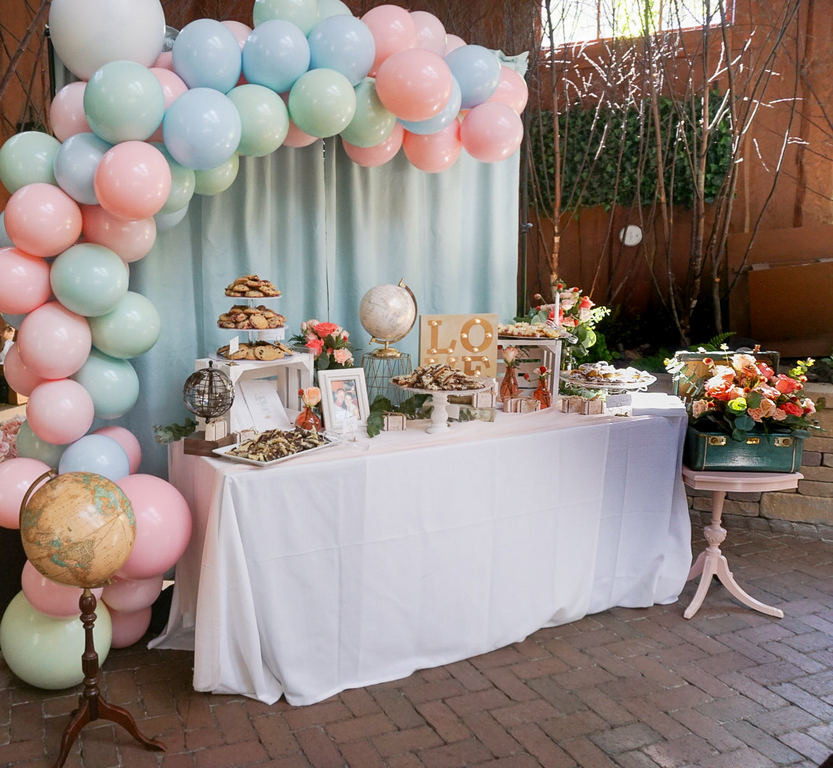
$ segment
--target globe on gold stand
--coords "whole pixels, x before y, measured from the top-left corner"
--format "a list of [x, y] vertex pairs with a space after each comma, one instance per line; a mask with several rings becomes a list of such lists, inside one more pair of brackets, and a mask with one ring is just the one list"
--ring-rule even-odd
[[102, 585], [122, 567], [129, 556], [135, 539], [135, 518], [129, 500], [117, 485], [103, 476], [85, 472], [70, 472], [59, 475], [52, 469], [34, 481], [21, 502], [20, 531], [24, 552], [31, 563], [41, 574], [58, 583], [83, 589], [79, 604], [85, 635], [85, 648], [82, 659], [84, 689], [79, 704], [63, 734], [60, 752], [54, 768], [61, 768], [73, 743], [85, 725], [99, 719], [109, 720], [122, 726], [148, 750], [166, 751], [165, 745], [140, 733], [132, 716], [122, 708], [108, 703], [100, 694], [98, 683], [99, 663], [93, 636], [96, 600], [90, 589]]

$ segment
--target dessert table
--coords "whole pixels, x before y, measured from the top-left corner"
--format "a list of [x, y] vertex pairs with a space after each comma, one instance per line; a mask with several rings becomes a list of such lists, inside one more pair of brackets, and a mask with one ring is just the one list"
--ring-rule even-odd
[[686, 415], [679, 399], [662, 394], [637, 394], [631, 417], [564, 414], [553, 409], [527, 414], [497, 414], [497, 421], [457, 423], [441, 434], [426, 435], [424, 426], [341, 444], [268, 468], [249, 467], [218, 459], [183, 455], [180, 443], [170, 447], [170, 480], [188, 499], [194, 518], [192, 541], [177, 566], [169, 625], [151, 647], [194, 650], [194, 688], [201, 691], [243, 694], [271, 704], [283, 695], [292, 705], [312, 704], [345, 689], [405, 677], [414, 671], [467, 658], [519, 641], [542, 627], [566, 623], [614, 606], [641, 607], [677, 601], [691, 564], [689, 515], [680, 470]]

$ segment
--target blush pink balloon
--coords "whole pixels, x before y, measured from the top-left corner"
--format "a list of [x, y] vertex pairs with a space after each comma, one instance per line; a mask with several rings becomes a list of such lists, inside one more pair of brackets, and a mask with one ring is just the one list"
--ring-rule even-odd
[[102, 245], [112, 250], [127, 264], [140, 260], [150, 252], [156, 240], [157, 230], [155, 219], [151, 217], [134, 220], [126, 220], [109, 213], [100, 206], [82, 205], [82, 231], [87, 241]]
[[135, 474], [138, 470], [141, 462], [142, 454], [140, 443], [134, 434], [125, 428], [119, 426], [109, 425], [95, 430], [91, 433], [109, 437], [117, 442], [124, 450], [128, 457], [130, 474]]
[[516, 113], [521, 114], [525, 108], [528, 100], [528, 87], [524, 78], [517, 72], [509, 67], [501, 66], [500, 81], [497, 90], [487, 101], [501, 103], [511, 107]]
[[460, 37], [456, 35], [452, 34], [447, 34], [446, 39], [445, 55], [447, 55], [454, 50], [455, 50], [466, 45], [466, 42]]
[[20, 356], [19, 346], [16, 342], [8, 351], [4, 363], [4, 376], [11, 389], [23, 396], [28, 397], [34, 389], [47, 379], [35, 374], [25, 366]]
[[143, 474], [133, 474], [119, 480], [118, 484], [131, 502], [136, 520], [136, 538], [130, 556], [117, 574], [118, 578], [135, 579], [146, 579], [162, 574], [175, 565], [185, 550], [191, 536], [192, 522], [190, 510], [182, 494], [171, 484], [155, 476]]
[[0, 314], [24, 314], [32, 311], [49, 300], [52, 294], [49, 278], [50, 265], [42, 259], [28, 254], [17, 248], [0, 248]]
[[[165, 103], [165, 110], [169, 107], [177, 97], [188, 91], [188, 87], [184, 81], [174, 72], [171, 69], [163, 67], [154, 67], [150, 69], [162, 87]], [[154, 133], [147, 141], [150, 142], [163, 142], [162, 126], [160, 125]]]
[[415, 134], [405, 131], [403, 142], [403, 149], [408, 160], [418, 169], [431, 173], [437, 173], [448, 169], [456, 162], [460, 155], [462, 150], [459, 121], [453, 120], [447, 127], [433, 134], [425, 135]]
[[173, 68], [172, 51], [167, 51], [159, 54], [152, 66], [152, 68], [159, 68], [168, 70], [172, 72], [175, 70]]
[[319, 138], [303, 132], [290, 118], [288, 132], [286, 138], [284, 139], [283, 146], [298, 148], [309, 146]]
[[149, 607], [139, 611], [130, 613], [123, 613], [109, 608], [112, 628], [111, 648], [125, 648], [135, 644], [145, 635], [150, 625], [152, 617], [152, 609]]
[[402, 145], [405, 131], [402, 125], [397, 122], [390, 136], [384, 141], [374, 146], [366, 148], [358, 147], [349, 143], [342, 138], [342, 143], [346, 153], [357, 164], [364, 167], [378, 167], [390, 161], [398, 152]]
[[[48, 616], [55, 618], [67, 618], [80, 615], [79, 600], [83, 592], [82, 588], [66, 586], [53, 581], [40, 574], [27, 559], [22, 571], [21, 580], [22, 589], [28, 601], [35, 609]], [[92, 588], [92, 593], [97, 599], [101, 597], [104, 588]]]
[[241, 50], [242, 51], [247, 41], [248, 37], [252, 32], [252, 28], [241, 22], [230, 20], [225, 20], [220, 23], [231, 31], [238, 43]]
[[30, 427], [37, 437], [46, 442], [58, 445], [64, 445], [74, 442], [84, 436], [92, 424], [94, 417], [94, 406], [91, 396], [81, 384], [69, 379], [45, 382], [34, 389], [27, 404], [26, 416]]
[[373, 37], [375, 45], [375, 59], [370, 73], [373, 77], [381, 64], [392, 54], [403, 50], [415, 48], [417, 44], [418, 36], [416, 23], [408, 11], [398, 6], [390, 4], [384, 4], [371, 9], [361, 17], [361, 21], [368, 27]]
[[5, 210], [5, 224], [7, 233], [14, 245], [30, 255], [41, 257], [57, 256], [76, 242], [81, 232], [81, 214], [78, 204], [56, 185], [38, 182], [21, 187], [10, 197]]
[[46, 379], [60, 379], [68, 377], [79, 370], [90, 354], [92, 339], [90, 328], [85, 318], [72, 312], [59, 303], [54, 301], [43, 305], [27, 315], [20, 327], [17, 342], [22, 361], [32, 373]]
[[412, 11], [411, 16], [415, 23], [417, 28], [417, 43], [416, 47], [431, 51], [442, 57], [446, 54], [446, 31], [442, 23], [434, 14], [424, 11]]
[[375, 82], [377, 95], [384, 106], [399, 118], [408, 121], [423, 121], [435, 116], [447, 105], [452, 92], [452, 76], [451, 71], [443, 59], [433, 52], [421, 49], [410, 49], [393, 54], [380, 65]]
[[160, 595], [163, 585], [163, 576], [161, 575], [139, 580], [115, 578], [104, 589], [102, 598], [109, 608], [126, 613], [136, 612], [151, 606]]
[[167, 200], [171, 187], [171, 171], [167, 161], [160, 151], [149, 144], [139, 141], [125, 141], [113, 147], [104, 154], [94, 174], [94, 190], [101, 207], [115, 216], [132, 220], [147, 218], [159, 212]]
[[519, 147], [523, 138], [523, 124], [520, 117], [511, 107], [501, 103], [487, 102], [474, 107], [466, 116], [461, 125], [461, 137], [463, 146], [470, 155], [481, 162], [492, 163], [504, 160], [511, 156]]
[[78, 81], [66, 85], [58, 91], [52, 101], [49, 114], [52, 133], [62, 142], [74, 135], [84, 132], [92, 132], [83, 108], [83, 100], [87, 82]]
[[43, 462], [28, 458], [14, 458], [0, 462], [0, 526], [12, 529], [19, 529], [19, 520], [21, 505], [26, 493], [36, 480], [51, 469]]

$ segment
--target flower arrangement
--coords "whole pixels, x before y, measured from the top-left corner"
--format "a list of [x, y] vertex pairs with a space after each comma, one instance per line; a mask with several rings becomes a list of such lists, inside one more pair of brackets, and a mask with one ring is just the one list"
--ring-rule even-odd
[[[784, 433], [819, 428], [809, 417], [817, 410], [811, 398], [802, 396], [807, 371], [813, 364], [813, 360], [800, 361], [787, 375], [775, 372], [766, 362], [746, 353], [725, 354], [725, 359], [718, 361], [708, 356], [703, 361], [710, 373], [690, 383], [694, 388], [688, 405], [691, 424], [701, 427], [711, 427], [730, 435], [734, 440], [745, 441], [749, 431]], [[670, 363], [669, 370], [673, 373], [680, 372], [676, 363]]]
[[304, 406], [308, 408], [314, 408], [321, 400], [321, 390], [317, 387], [309, 387], [300, 389], [299, 389], [298, 394]]
[[533, 381], [533, 379], [539, 381], [543, 381], [545, 384], [551, 376], [552, 372], [551, 370], [542, 365], [543, 366], [536, 367], [531, 373], [526, 371], [523, 375], [524, 379], [528, 381]]
[[306, 346], [314, 354], [316, 370], [348, 368], [354, 366], [354, 358], [348, 332], [338, 325], [328, 322], [320, 322], [314, 318], [301, 323], [300, 332], [291, 338], [291, 342], [299, 346]]
[[17, 449], [16, 445], [17, 435], [24, 418], [20, 416], [16, 416], [0, 423], [0, 462], [18, 457]]
[[502, 358], [507, 368], [514, 368], [518, 366], [519, 362], [519, 358], [521, 350], [517, 347], [513, 346], [508, 346], [506, 347], [502, 347]]

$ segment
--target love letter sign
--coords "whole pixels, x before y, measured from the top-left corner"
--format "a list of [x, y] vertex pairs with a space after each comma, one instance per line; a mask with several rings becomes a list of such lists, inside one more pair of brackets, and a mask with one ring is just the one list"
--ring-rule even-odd
[[497, 338], [498, 318], [497, 314], [471, 314], [467, 315], [420, 315], [420, 365], [427, 365], [435, 363], [446, 363], [461, 370], [468, 375], [492, 378], [497, 375]]

